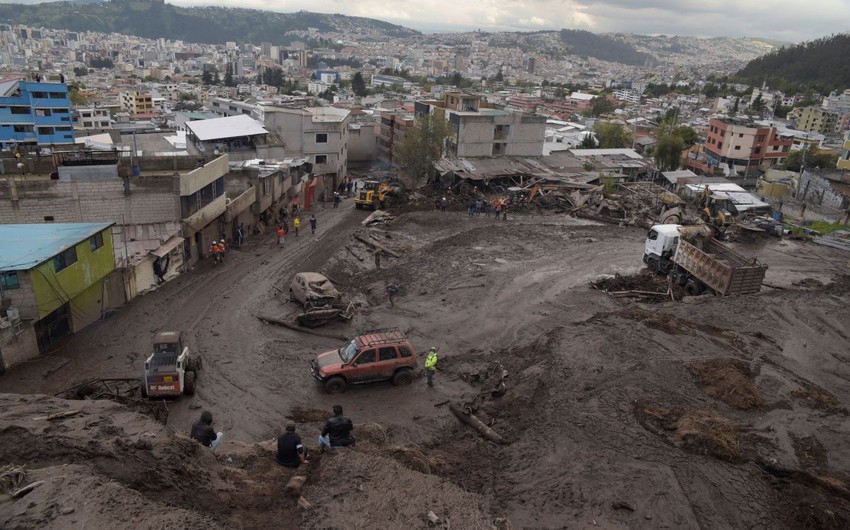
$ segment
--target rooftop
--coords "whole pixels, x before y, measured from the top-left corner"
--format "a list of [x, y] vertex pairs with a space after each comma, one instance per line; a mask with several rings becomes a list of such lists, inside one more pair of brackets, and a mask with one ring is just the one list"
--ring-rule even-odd
[[244, 115], [239, 115], [235, 116], [186, 122], [187, 128], [201, 141], [208, 141], [246, 136], [260, 135], [268, 134], [268, 132], [259, 122], [248, 116]]
[[44, 223], [40, 224], [6, 224], [0, 225], [0, 272], [24, 270], [29, 270], [48, 260], [68, 248], [115, 224], [113, 223]]

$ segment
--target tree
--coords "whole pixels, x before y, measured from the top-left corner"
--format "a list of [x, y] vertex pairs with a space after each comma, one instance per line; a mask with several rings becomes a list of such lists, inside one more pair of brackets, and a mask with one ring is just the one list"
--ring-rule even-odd
[[702, 90], [703, 95], [707, 98], [712, 99], [718, 95], [719, 91], [718, 87], [714, 83], [706, 83]]
[[593, 129], [597, 139], [599, 148], [607, 149], [608, 148], [624, 148], [630, 145], [632, 141], [631, 134], [621, 126], [616, 124], [604, 122], [597, 122]]
[[451, 85], [455, 86], [459, 88], [460, 88], [463, 80], [462, 76], [459, 72], [455, 72], [452, 77]]
[[583, 149], [595, 149], [598, 145], [592, 134], [589, 133], [585, 135], [580, 144], [579, 147]]
[[202, 75], [202, 83], [205, 85], [209, 85], [213, 84], [213, 75], [211, 71], [209, 71], [205, 70]]
[[836, 167], [838, 156], [830, 153], [820, 153], [817, 148], [816, 144], [809, 144], [805, 152], [805, 158], [802, 150], [791, 151], [783, 164], [784, 169], [792, 171], [799, 171], [803, 165], [806, 169], [820, 168], [823, 169], [832, 169]]
[[758, 114], [762, 114], [766, 108], [766, 104], [763, 98], [761, 93], [759, 93], [754, 100], [751, 106], [754, 112]]
[[678, 169], [681, 162], [681, 157], [685, 144], [681, 137], [673, 134], [661, 136], [658, 140], [653, 155], [660, 171], [669, 171]]
[[592, 99], [591, 104], [591, 112], [592, 116], [597, 117], [603, 114], [611, 112], [616, 108], [616, 104], [609, 99], [605, 95], [601, 95]]
[[365, 83], [362, 75], [359, 71], [354, 74], [351, 84], [353, 92], [356, 96], [363, 97], [367, 95], [367, 91]]
[[226, 72], [224, 78], [224, 82], [225, 86], [232, 87], [236, 85], [234, 81], [232, 64], [228, 63]]
[[434, 171], [433, 164], [443, 156], [448, 140], [454, 137], [454, 129], [441, 113], [430, 113], [415, 120], [414, 124], [407, 130], [396, 151], [396, 157], [402, 171], [416, 181], [429, 178]]
[[699, 142], [700, 138], [696, 130], [689, 126], [682, 125], [677, 127], [673, 129], [672, 134], [682, 139], [685, 148], [689, 148]]

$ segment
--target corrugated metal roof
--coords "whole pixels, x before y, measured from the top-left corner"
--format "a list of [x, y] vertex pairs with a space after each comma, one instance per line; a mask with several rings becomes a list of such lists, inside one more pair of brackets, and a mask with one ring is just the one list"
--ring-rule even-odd
[[29, 270], [58, 254], [68, 248], [87, 239], [93, 235], [111, 226], [116, 223], [44, 223], [40, 224], [8, 224], [0, 225], [0, 272], [22, 270]]
[[243, 136], [250, 136], [264, 134], [268, 134], [268, 132], [259, 122], [248, 116], [244, 115], [236, 116], [194, 121], [190, 121], [185, 124], [200, 141], [208, 141], [232, 138]]

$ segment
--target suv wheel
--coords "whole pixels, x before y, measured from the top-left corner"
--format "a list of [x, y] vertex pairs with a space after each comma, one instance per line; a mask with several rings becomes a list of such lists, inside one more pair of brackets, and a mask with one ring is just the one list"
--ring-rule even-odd
[[184, 383], [184, 395], [190, 396], [194, 394], [195, 390], [195, 382], [196, 376], [195, 372], [191, 371], [187, 371], [184, 375], [185, 378]]
[[399, 370], [394, 376], [392, 381], [394, 385], [400, 386], [403, 385], [408, 385], [412, 383], [414, 378], [413, 374], [411, 370]]
[[327, 393], [332, 394], [340, 393], [344, 392], [346, 387], [346, 383], [344, 379], [340, 377], [334, 377], [325, 382], [324, 387]]

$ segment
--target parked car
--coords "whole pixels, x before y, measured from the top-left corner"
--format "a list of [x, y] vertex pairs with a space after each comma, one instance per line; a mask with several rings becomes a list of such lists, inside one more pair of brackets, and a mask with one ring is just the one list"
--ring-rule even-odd
[[369, 330], [357, 336], [344, 346], [337, 349], [319, 354], [311, 363], [311, 372], [314, 378], [321, 382], [328, 393], [342, 393], [348, 385], [365, 383], [390, 379], [396, 385], [410, 385], [414, 379], [417, 357], [415, 351], [401, 330], [396, 328]]
[[295, 274], [290, 284], [289, 290], [291, 299], [300, 303], [308, 309], [329, 305], [336, 301], [340, 298], [340, 294], [327, 277], [321, 274], [312, 272], [303, 272]]

